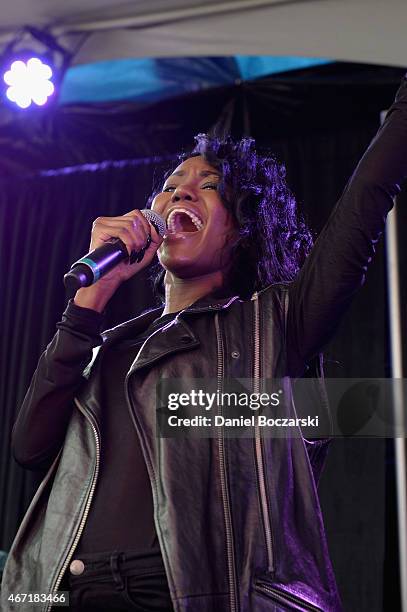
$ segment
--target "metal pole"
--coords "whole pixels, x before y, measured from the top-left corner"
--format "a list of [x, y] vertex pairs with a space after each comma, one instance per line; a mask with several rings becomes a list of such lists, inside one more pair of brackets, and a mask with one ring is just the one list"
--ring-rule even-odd
[[[393, 407], [396, 429], [401, 428], [401, 433], [394, 438], [396, 480], [399, 557], [401, 612], [407, 612], [407, 496], [406, 473], [406, 449], [404, 436], [405, 428], [405, 403], [403, 395], [404, 384], [395, 384], [394, 403]], [[397, 222], [397, 205], [388, 216], [386, 227], [386, 253], [387, 287], [389, 318], [391, 365], [391, 374], [393, 379], [403, 379], [402, 347], [401, 340], [402, 336], [401, 321], [398, 249]], [[385, 112], [381, 112], [381, 123], [384, 119]]]

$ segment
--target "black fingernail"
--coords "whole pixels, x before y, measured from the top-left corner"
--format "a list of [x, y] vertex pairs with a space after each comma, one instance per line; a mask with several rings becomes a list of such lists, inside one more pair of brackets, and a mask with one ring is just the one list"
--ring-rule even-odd
[[138, 258], [138, 253], [134, 250], [132, 250], [129, 258], [128, 262], [130, 265], [136, 262]]
[[138, 256], [136, 260], [139, 264], [143, 258], [145, 253], [146, 247], [144, 247], [138, 254]]

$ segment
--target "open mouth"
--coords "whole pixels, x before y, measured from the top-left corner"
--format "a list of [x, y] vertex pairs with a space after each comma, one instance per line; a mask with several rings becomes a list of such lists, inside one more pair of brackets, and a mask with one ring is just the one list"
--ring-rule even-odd
[[204, 223], [200, 217], [194, 213], [184, 208], [178, 208], [171, 211], [167, 218], [167, 227], [169, 233], [176, 233], [178, 232], [191, 233], [199, 231], [204, 227]]

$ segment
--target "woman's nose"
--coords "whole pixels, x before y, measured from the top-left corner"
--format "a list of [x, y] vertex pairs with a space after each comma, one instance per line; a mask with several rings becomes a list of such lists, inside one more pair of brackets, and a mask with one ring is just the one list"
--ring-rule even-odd
[[179, 185], [175, 190], [172, 195], [171, 201], [176, 202], [183, 200], [192, 201], [196, 200], [196, 195], [193, 189], [188, 187], [187, 185], [183, 186]]

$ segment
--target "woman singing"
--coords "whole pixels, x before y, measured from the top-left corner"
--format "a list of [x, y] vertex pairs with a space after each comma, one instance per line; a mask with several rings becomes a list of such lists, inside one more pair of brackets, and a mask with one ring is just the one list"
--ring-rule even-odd
[[[161, 380], [194, 379], [222, 380], [237, 378], [252, 379], [254, 389], [264, 379], [296, 380], [311, 366], [322, 377], [320, 354], [363, 280], [402, 180], [407, 174], [407, 82], [405, 78], [385, 121], [360, 162], [314, 246], [285, 181], [284, 169], [271, 156], [258, 154], [251, 138], [235, 142], [198, 135], [194, 151], [182, 157], [152, 199], [151, 207], [166, 220], [167, 230], [163, 240], [138, 209], [117, 217], [99, 217], [92, 226], [91, 249], [114, 237], [123, 240], [130, 255], [148, 246], [140, 263], [123, 262], [92, 286], [80, 289], [68, 304], [55, 335], [41, 357], [13, 430], [13, 450], [16, 460], [27, 469], [49, 469], [15, 537], [3, 575], [2, 610], [32, 610], [10, 600], [10, 594], [34, 592], [54, 595], [63, 590], [70, 592], [70, 609], [77, 612], [121, 610], [194, 612], [339, 611], [341, 606], [328, 553], [316, 487], [327, 440], [310, 441], [300, 434], [275, 438], [254, 430], [252, 437], [228, 437], [221, 431], [211, 438], [164, 438], [156, 435], [156, 387]], [[161, 267], [155, 283], [164, 304], [103, 333], [104, 309], [120, 285], [152, 262], [156, 253]], [[52, 609], [51, 599], [37, 608], [43, 612]]]

